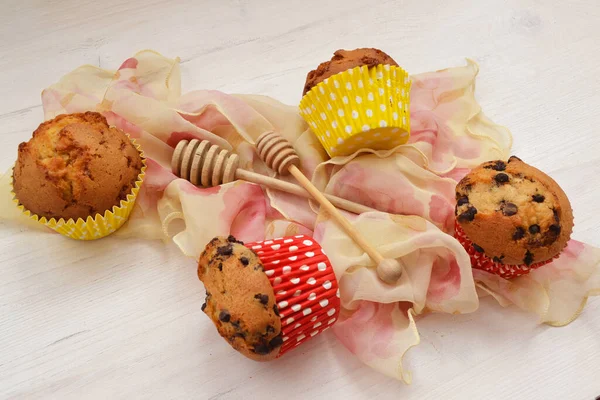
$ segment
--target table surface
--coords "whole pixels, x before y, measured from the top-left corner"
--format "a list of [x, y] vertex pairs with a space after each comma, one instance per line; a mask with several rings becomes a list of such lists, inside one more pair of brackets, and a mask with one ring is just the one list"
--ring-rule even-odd
[[[113, 68], [140, 49], [152, 48], [169, 57], [181, 57], [183, 90], [207, 89], [268, 95], [290, 104], [298, 103], [306, 73], [338, 48], [379, 47], [389, 53], [412, 73], [463, 65], [467, 56], [480, 64], [476, 95], [487, 116], [510, 129], [515, 137], [513, 152], [552, 175], [570, 196], [576, 215], [574, 238], [600, 247], [600, 215], [596, 209], [600, 195], [600, 89], [599, 66], [600, 10], [597, 0], [552, 1], [524, 0], [321, 1], [221, 0], [208, 1], [114, 0], [4, 1], [0, 15], [0, 168], [5, 172], [15, 160], [17, 144], [28, 139], [43, 117], [40, 91], [83, 63]], [[419, 322], [422, 344], [410, 350], [404, 360], [414, 377], [410, 387], [372, 371], [349, 353], [329, 331], [275, 363], [255, 363], [242, 358], [225, 344], [199, 309], [203, 295], [193, 260], [184, 257], [173, 244], [109, 238], [83, 244], [2, 222], [0, 232], [0, 398], [188, 398], [235, 399], [239, 398], [450, 399], [593, 399], [600, 394], [600, 298], [591, 298], [581, 318], [563, 329], [538, 325], [534, 316], [484, 300], [476, 313], [462, 316], [430, 315]]]

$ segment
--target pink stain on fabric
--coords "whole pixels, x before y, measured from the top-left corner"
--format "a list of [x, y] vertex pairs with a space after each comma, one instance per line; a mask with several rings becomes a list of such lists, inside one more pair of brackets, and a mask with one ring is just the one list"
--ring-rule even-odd
[[460, 269], [455, 258], [450, 255], [446, 259], [438, 258], [434, 261], [427, 295], [427, 300], [436, 303], [440, 303], [457, 295], [460, 291], [461, 277]]
[[572, 259], [577, 259], [584, 250], [585, 250], [586, 246], [584, 243], [574, 240], [570, 240], [567, 246], [562, 253]]
[[192, 114], [178, 113], [182, 118], [198, 127], [206, 130], [211, 131], [220, 126], [230, 126], [231, 122], [214, 107], [210, 106], [205, 108], [201, 114]]
[[460, 182], [470, 171], [470, 169], [468, 168], [454, 168], [454, 169], [447, 173], [443, 175], [441, 177], [448, 178], [455, 180], [456, 182]]
[[335, 175], [335, 181], [332, 188], [333, 194], [347, 199], [379, 210], [397, 214], [414, 215], [424, 216], [425, 208], [423, 204], [415, 198], [415, 192], [411, 183], [401, 174], [390, 174], [382, 170], [368, 170], [356, 163], [349, 163]]
[[131, 68], [129, 69], [134, 69], [137, 68], [138, 62], [138, 61], [136, 58], [132, 57], [124, 61], [120, 67], [119, 66], [119, 70]]
[[42, 100], [44, 111], [47, 112], [51, 110], [53, 111], [60, 110], [62, 107], [61, 102], [61, 98], [60, 93], [53, 89], [47, 89], [42, 92]]
[[424, 142], [433, 146], [437, 140], [438, 132], [438, 125], [436, 121], [432, 116], [431, 111], [427, 110], [420, 111], [411, 111], [411, 135], [409, 139], [409, 143]]
[[263, 240], [265, 232], [266, 212], [267, 210], [265, 197], [260, 185], [246, 184], [238, 184], [224, 192], [223, 201], [225, 206], [220, 216], [221, 221], [230, 224], [230, 233], [240, 240], [248, 242]]
[[168, 169], [163, 167], [158, 163], [151, 159], [147, 158], [146, 161], [147, 167], [146, 172], [146, 176], [144, 184], [149, 190], [158, 191], [162, 192], [168, 185], [169, 183], [178, 178]]
[[435, 223], [442, 226], [447, 233], [452, 231], [454, 226], [454, 210], [452, 204], [449, 203], [448, 200], [441, 196], [434, 193], [431, 198], [429, 205], [430, 219]]
[[141, 137], [142, 129], [136, 125], [130, 122], [118, 114], [111, 111], [103, 113], [107, 120], [109, 124], [114, 126], [120, 129], [128, 134], [133, 138], [137, 138]]
[[395, 330], [392, 318], [392, 313], [397, 304], [393, 303], [387, 304], [381, 304], [368, 301], [362, 301], [358, 310], [349, 318], [339, 322], [334, 325], [334, 330], [337, 337], [352, 353], [361, 355], [361, 359], [365, 362], [376, 359], [385, 359], [396, 355], [395, 347], [392, 346]]
[[480, 155], [481, 151], [481, 146], [479, 142], [475, 139], [471, 137], [452, 137], [454, 154], [457, 157], [465, 159], [472, 159], [476, 158]]

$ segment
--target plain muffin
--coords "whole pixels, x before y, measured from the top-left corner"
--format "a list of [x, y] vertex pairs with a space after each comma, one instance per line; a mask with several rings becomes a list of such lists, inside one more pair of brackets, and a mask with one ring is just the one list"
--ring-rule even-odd
[[69, 220], [84, 219], [109, 210], [118, 205], [131, 193], [143, 166], [140, 154], [126, 134], [117, 128], [109, 127], [107, 121], [101, 114], [94, 112], [86, 112], [59, 116], [41, 124], [34, 132], [30, 140], [19, 145], [18, 156], [13, 173], [13, 186], [16, 197], [21, 205], [32, 213], [42, 217]]

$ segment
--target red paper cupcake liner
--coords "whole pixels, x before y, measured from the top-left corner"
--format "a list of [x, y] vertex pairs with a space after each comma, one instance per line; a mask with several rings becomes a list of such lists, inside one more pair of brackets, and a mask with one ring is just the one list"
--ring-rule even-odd
[[283, 344], [279, 353], [278, 357], [326, 330], [337, 321], [340, 310], [339, 288], [333, 269], [329, 260], [318, 243], [313, 238], [303, 235], [299, 235], [251, 243], [245, 245], [256, 252], [273, 287], [281, 320]]
[[548, 260], [530, 265], [509, 265], [496, 262], [491, 258], [475, 250], [473, 243], [467, 236], [458, 222], [455, 222], [455, 237], [462, 245], [470, 256], [472, 268], [483, 270], [497, 275], [505, 279], [510, 279], [527, 274], [533, 270], [538, 268], [551, 262], [558, 257], [558, 255]]

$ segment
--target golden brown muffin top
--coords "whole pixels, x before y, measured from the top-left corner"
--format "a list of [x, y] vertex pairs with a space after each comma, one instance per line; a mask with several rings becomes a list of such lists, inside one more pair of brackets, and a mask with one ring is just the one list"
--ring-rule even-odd
[[384, 64], [398, 66], [398, 64], [388, 55], [382, 51], [374, 48], [361, 48], [353, 50], [337, 50], [334, 54], [330, 61], [322, 62], [316, 69], [309, 72], [307, 76], [304, 88], [303, 95], [309, 92], [315, 86], [329, 77], [341, 72], [357, 67], [364, 66], [373, 67], [377, 65]]
[[13, 173], [13, 187], [20, 204], [33, 213], [47, 218], [82, 219], [111, 209], [125, 199], [134, 186], [143, 165], [140, 154], [125, 133], [115, 127], [109, 127], [106, 120], [101, 114], [93, 112], [62, 115], [43, 123], [35, 130], [31, 139], [19, 145], [17, 161]]
[[507, 162], [499, 160], [487, 162], [474, 169], [458, 183], [456, 190], [456, 212], [457, 220], [473, 244], [474, 248], [498, 262], [510, 265], [528, 265], [548, 260], [560, 253], [566, 245], [572, 232], [573, 224], [573, 216], [571, 206], [566, 195], [554, 180], [544, 173], [512, 156]]
[[232, 236], [227, 238], [221, 237], [214, 238], [206, 247], [199, 260], [198, 269], [198, 277], [204, 284], [206, 291], [206, 299], [202, 309], [212, 320], [220, 335], [228, 341], [233, 348], [250, 358], [259, 361], [265, 361], [275, 358], [279, 353], [283, 342], [281, 332], [281, 321], [275, 300], [275, 294], [272, 286], [257, 255]]

